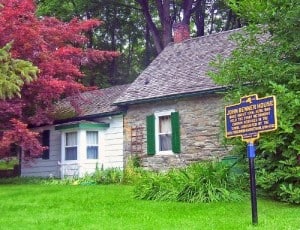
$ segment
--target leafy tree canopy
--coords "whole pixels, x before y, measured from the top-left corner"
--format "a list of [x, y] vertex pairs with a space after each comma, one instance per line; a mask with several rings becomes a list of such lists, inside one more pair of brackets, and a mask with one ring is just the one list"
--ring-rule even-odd
[[104, 25], [88, 35], [91, 46], [103, 49], [117, 50], [122, 53], [121, 57], [111, 63], [102, 65], [97, 65], [92, 68], [83, 69], [87, 76], [83, 82], [87, 85], [113, 85], [131, 82], [164, 48], [170, 42], [172, 42], [172, 25], [179, 22], [190, 25], [191, 33], [193, 37], [235, 28], [240, 27], [244, 24], [237, 15], [225, 4], [225, 0], [121, 0], [66, 0], [62, 1], [58, 0], [38, 0], [38, 15], [43, 16], [48, 16], [52, 15], [65, 21], [70, 20], [75, 17], [82, 18], [98, 18], [105, 21]]
[[[215, 81], [222, 85], [230, 86], [231, 90], [227, 93], [226, 97], [230, 103], [238, 103], [241, 96], [257, 93], [261, 97], [269, 95], [275, 95], [277, 99], [277, 108], [278, 130], [274, 132], [263, 134], [257, 142], [257, 150], [258, 156], [257, 163], [258, 185], [275, 198], [292, 203], [300, 203], [300, 81], [299, 77], [300, 69], [300, 23], [299, 19], [300, 11], [300, 5], [298, 1], [294, 0], [274, 0], [270, 1], [250, 0], [228, 0], [228, 3], [237, 14], [246, 19], [249, 23], [246, 34], [234, 37], [239, 47], [233, 53], [230, 59], [224, 60], [221, 58], [214, 64], [218, 69], [217, 73], [212, 74]], [[236, 149], [240, 153], [245, 152], [245, 146], [239, 141], [235, 140], [230, 144], [235, 143]]]
[[36, 6], [33, 0], [0, 0], [0, 35], [0, 47], [4, 47], [7, 43], [12, 42], [11, 54], [13, 58], [25, 60], [32, 62], [40, 70], [35, 80], [23, 86], [20, 93], [22, 97], [16, 97], [0, 100], [0, 130], [2, 130], [1, 146], [0, 154], [5, 154], [10, 144], [14, 143], [22, 146], [24, 151], [29, 150], [32, 156], [40, 154], [42, 149], [40, 145], [34, 144], [35, 148], [30, 148], [29, 142], [36, 143], [36, 136], [29, 131], [28, 132], [23, 131], [23, 135], [18, 135], [19, 131], [27, 129], [27, 125], [35, 125], [50, 124], [53, 120], [53, 104], [61, 98], [87, 89], [80, 83], [84, 75], [80, 70], [81, 67], [103, 62], [108, 60], [112, 60], [119, 55], [119, 53], [88, 48], [88, 38], [84, 35], [94, 28], [99, 26], [102, 22], [94, 19], [84, 20], [73, 19], [69, 22], [64, 22], [52, 17], [46, 17], [38, 18], [35, 14]]
[[[104, 21], [102, 26], [94, 29], [87, 34], [89, 41], [89, 46], [94, 48], [114, 50], [122, 53], [119, 58], [111, 62], [93, 65], [82, 69], [87, 76], [83, 81], [84, 85], [95, 86], [105, 86], [114, 85], [132, 82], [139, 73], [149, 64], [149, 60], [153, 55], [149, 40], [145, 34], [145, 24], [139, 10], [133, 0], [125, 0], [121, 1], [113, 0], [101, 0], [97, 1], [89, 0], [40, 0], [37, 1], [38, 9], [37, 13], [41, 16], [54, 16], [64, 21], [68, 21], [75, 17], [80, 18], [97, 18]], [[145, 51], [145, 42], [148, 48]]]
[[7, 44], [7, 45], [0, 49], [0, 99], [11, 98], [16, 95], [20, 97], [21, 96], [20, 92], [22, 87], [24, 83], [28, 83], [34, 79], [36, 79], [38, 68], [33, 66], [31, 62], [26, 61], [12, 58], [10, 52], [11, 44]]

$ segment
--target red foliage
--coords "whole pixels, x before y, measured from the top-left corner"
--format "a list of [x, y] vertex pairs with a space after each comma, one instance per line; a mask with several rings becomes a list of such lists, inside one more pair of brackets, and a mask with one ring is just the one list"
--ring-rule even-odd
[[28, 152], [31, 154], [29, 155], [22, 154], [23, 158], [27, 160], [31, 158], [37, 157], [41, 154], [44, 149], [40, 144], [38, 140], [38, 138], [39, 134], [35, 132], [30, 131], [27, 127], [27, 125], [15, 119], [11, 119], [11, 121], [10, 121], [12, 125], [10, 129], [11, 130], [8, 130], [4, 131], [1, 142], [0, 143], [0, 150], [1, 148], [0, 154], [5, 155], [10, 151], [10, 143], [14, 143], [21, 147], [24, 152]]
[[[16, 142], [24, 148], [29, 150], [32, 155], [37, 155], [42, 150], [36, 146], [36, 137], [21, 124], [37, 125], [50, 124], [54, 120], [51, 116], [53, 109], [53, 103], [62, 98], [79, 92], [86, 89], [78, 80], [83, 77], [83, 73], [79, 70], [81, 66], [99, 63], [104, 61], [111, 60], [119, 55], [117, 52], [87, 49], [88, 40], [84, 33], [100, 25], [100, 21], [95, 19], [82, 21], [75, 19], [68, 23], [59, 21], [55, 18], [46, 17], [40, 19], [36, 17], [35, 12], [36, 8], [34, 0], [0, 0], [0, 47], [2, 47], [7, 43], [13, 40], [12, 57], [31, 61], [39, 68], [40, 72], [37, 80], [24, 86], [21, 93], [22, 97], [4, 101], [0, 101], [0, 130], [11, 130], [5, 132], [0, 146], [8, 146], [9, 142]], [[21, 139], [13, 139], [13, 133], [18, 134], [20, 130], [24, 131]], [[32, 141], [32, 149], [27, 144]]]

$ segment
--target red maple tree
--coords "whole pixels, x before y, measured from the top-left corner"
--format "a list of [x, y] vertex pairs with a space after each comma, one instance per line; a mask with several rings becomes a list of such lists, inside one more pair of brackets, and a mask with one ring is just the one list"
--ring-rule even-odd
[[39, 72], [37, 80], [24, 85], [21, 92], [21, 98], [15, 98], [4, 100], [0, 100], [0, 129], [1, 133], [0, 148], [0, 157], [6, 154], [11, 143], [21, 146], [24, 151], [30, 152], [31, 156], [39, 156], [44, 148], [37, 142], [37, 135], [28, 129], [28, 125], [34, 126], [53, 123], [53, 115], [54, 103], [64, 97], [77, 93], [87, 89], [80, 83], [80, 79], [85, 76], [80, 70], [81, 66], [111, 60], [120, 54], [112, 51], [104, 51], [88, 48], [88, 40], [84, 33], [100, 25], [101, 21], [93, 19], [83, 21], [75, 19], [67, 23], [52, 17], [45, 17], [39, 18], [35, 15], [36, 7], [34, 0], [0, 0], [0, 48], [9, 42], [13, 42], [11, 52], [13, 57], [16, 58], [30, 61], [39, 68]]

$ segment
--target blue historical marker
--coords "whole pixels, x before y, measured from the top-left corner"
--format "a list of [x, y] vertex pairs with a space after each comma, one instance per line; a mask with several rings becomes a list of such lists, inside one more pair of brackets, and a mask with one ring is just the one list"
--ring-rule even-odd
[[249, 95], [241, 98], [239, 104], [228, 106], [225, 107], [226, 133], [226, 137], [230, 138], [231, 137], [241, 136], [244, 141], [258, 139], [260, 133], [265, 132], [271, 131], [277, 129], [276, 108], [276, 101], [275, 96], [271, 96], [263, 98], [258, 99], [257, 95]]
[[255, 172], [254, 160], [256, 155], [255, 154], [255, 150], [254, 141], [260, 137], [260, 133], [272, 131], [277, 129], [276, 102], [275, 96], [264, 97], [259, 99], [255, 93], [254, 95], [245, 96], [240, 99], [240, 102], [241, 103], [225, 107], [225, 125], [226, 137], [228, 138], [241, 136], [243, 141], [247, 141], [247, 156], [249, 160], [250, 184], [251, 194], [252, 216], [252, 223], [256, 225], [258, 223], [256, 191]]

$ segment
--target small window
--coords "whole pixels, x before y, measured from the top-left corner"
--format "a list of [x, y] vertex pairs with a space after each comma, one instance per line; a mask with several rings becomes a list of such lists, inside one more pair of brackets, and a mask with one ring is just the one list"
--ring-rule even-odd
[[96, 131], [87, 131], [86, 133], [87, 151], [87, 159], [98, 159], [98, 132]]
[[159, 121], [159, 127], [158, 131], [159, 139], [159, 151], [170, 151], [172, 148], [172, 137], [171, 120], [171, 116], [169, 115], [165, 115], [167, 116], [160, 116], [158, 117]]
[[42, 154], [42, 159], [46, 160], [49, 159], [50, 145], [50, 130], [44, 130], [41, 135], [42, 135], [42, 144], [45, 148], [46, 147], [48, 148], [44, 150]]
[[69, 132], [71, 133], [66, 133], [65, 138], [65, 160], [77, 160], [77, 132]]
[[161, 153], [165, 154], [174, 153], [176, 154], [181, 152], [180, 135], [180, 125], [179, 112], [168, 111], [164, 112], [160, 112], [147, 116], [146, 120], [147, 134], [147, 155], [154, 155], [157, 153]]

